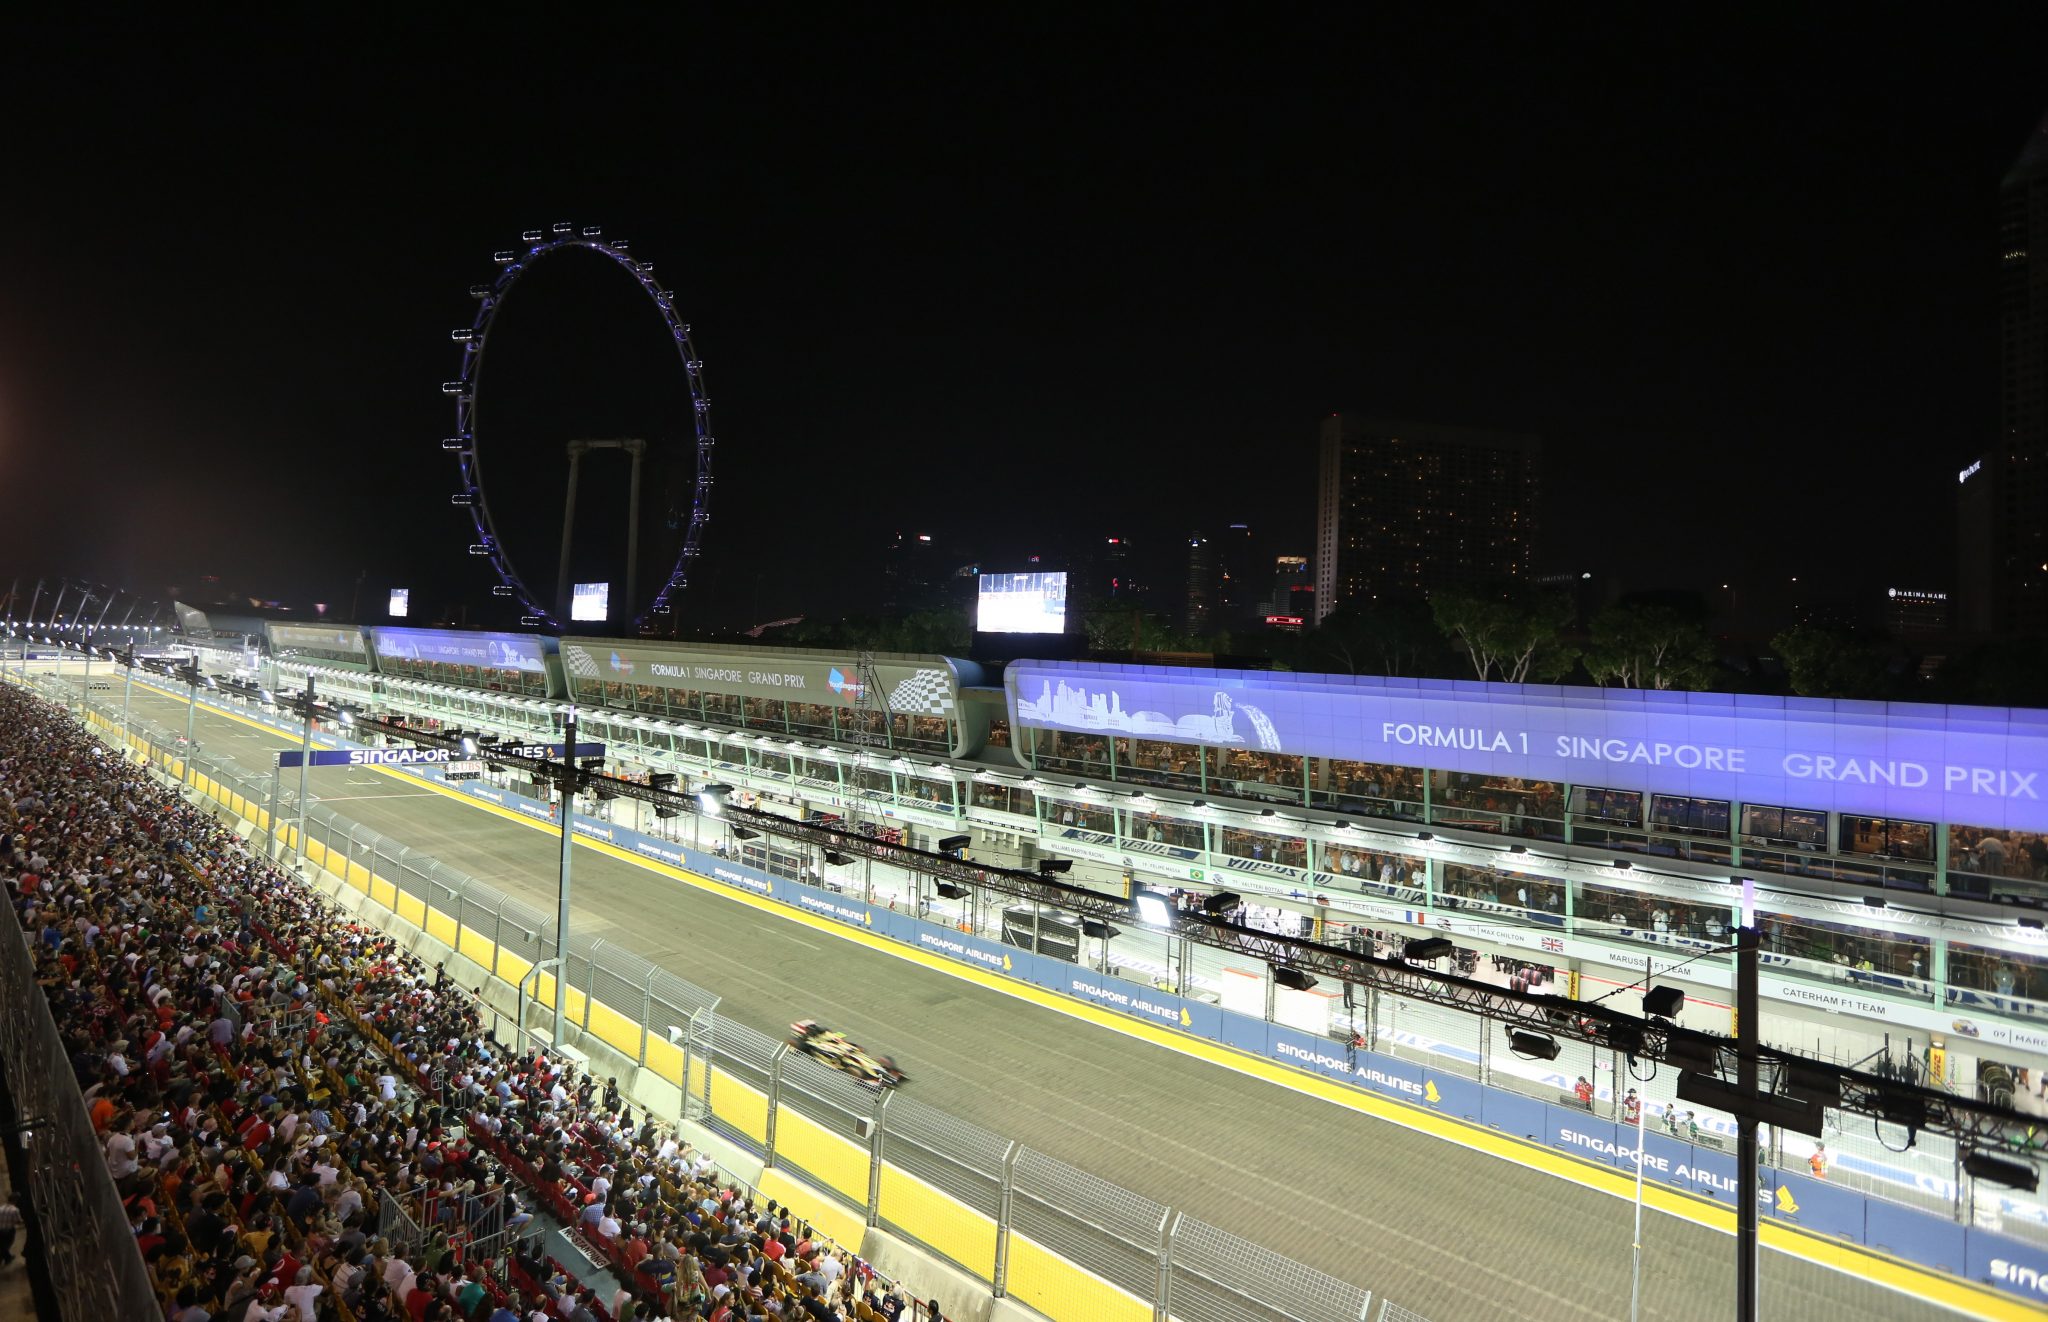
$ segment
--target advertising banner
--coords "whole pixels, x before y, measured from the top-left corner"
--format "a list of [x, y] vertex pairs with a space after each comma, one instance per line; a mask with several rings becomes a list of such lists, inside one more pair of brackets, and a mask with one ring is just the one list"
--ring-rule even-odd
[[1021, 661], [1009, 665], [1005, 678], [1012, 727], [1126, 735], [1164, 741], [1366, 761], [1756, 803], [2016, 829], [2048, 830], [2048, 711], [1869, 703], [1741, 695], [1183, 669], [1094, 663]]
[[[1966, 1276], [1972, 1280], [1999, 1288], [2027, 1299], [2038, 1306], [2048, 1306], [2048, 1248], [1972, 1226], [1968, 1231]], [[1916, 1260], [1922, 1260], [1916, 1252], [1909, 1255]]]
[[[314, 748], [308, 757], [300, 750], [284, 750], [277, 753], [279, 767], [296, 768], [303, 763], [312, 767], [347, 766], [422, 766], [453, 763], [494, 753], [512, 757], [561, 759], [564, 745], [557, 744], [501, 744], [484, 746], [476, 756], [446, 748]], [[575, 754], [576, 758], [595, 758], [605, 755], [605, 744], [578, 741]]]
[[367, 657], [362, 631], [353, 627], [299, 625], [267, 622], [264, 627], [272, 652], [301, 651], [338, 652]]
[[545, 673], [545, 647], [540, 637], [501, 633], [466, 632], [390, 627], [370, 630], [376, 656], [384, 659], [514, 671], [533, 674]]
[[[851, 708], [861, 700], [862, 685], [855, 654], [811, 653], [785, 649], [735, 649], [731, 651], [625, 643], [611, 640], [566, 637], [559, 645], [564, 668], [579, 700], [593, 693], [597, 685], [608, 683], [790, 701]], [[882, 703], [889, 711], [944, 717], [957, 707], [957, 686], [952, 670], [941, 657], [919, 657], [912, 661], [878, 660], [875, 670], [883, 689]]]

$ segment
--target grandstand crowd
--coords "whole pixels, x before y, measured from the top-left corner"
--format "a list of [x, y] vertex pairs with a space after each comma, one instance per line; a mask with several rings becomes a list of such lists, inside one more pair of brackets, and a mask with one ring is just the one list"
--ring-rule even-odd
[[[908, 1305], [860, 1259], [815, 1239], [800, 1217], [732, 1182], [657, 1119], [623, 1101], [616, 1086], [493, 1038], [471, 998], [392, 940], [243, 850], [231, 833], [39, 698], [0, 688], [0, 877], [26, 940], [135, 1236], [170, 1322], [761, 1322], [937, 1319], [937, 1305]], [[591, 1257], [571, 1265], [544, 1250], [547, 1224], [570, 1227]]]

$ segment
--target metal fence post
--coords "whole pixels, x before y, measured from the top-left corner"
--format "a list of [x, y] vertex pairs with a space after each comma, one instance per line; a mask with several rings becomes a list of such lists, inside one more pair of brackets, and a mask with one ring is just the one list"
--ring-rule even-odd
[[1171, 1305], [1172, 1248], [1174, 1230], [1181, 1216], [1170, 1209], [1162, 1215], [1159, 1232], [1158, 1277], [1154, 1308], [1154, 1322], [1169, 1322]]
[[774, 1168], [781, 1075], [783, 1062], [790, 1053], [789, 1045], [780, 1043], [770, 1060], [764, 1142], [765, 1146], [764, 1168]]
[[681, 1085], [682, 1099], [681, 1118], [688, 1118], [691, 1087], [694, 1047], [701, 1009], [693, 1009], [688, 1016], [683, 1035], [683, 1058], [681, 1070]]
[[[651, 1020], [651, 982], [660, 970], [651, 966], [643, 986], [643, 1004], [639, 1024], [641, 1031], [641, 1037], [637, 1065], [644, 1068], [647, 1062], [648, 1042]], [[687, 1095], [687, 1072], [683, 1077], [683, 1092]]]
[[887, 1109], [893, 1097], [893, 1092], [884, 1091], [878, 1098], [870, 1118], [869, 1147], [870, 1164], [866, 1216], [866, 1224], [872, 1226], [879, 1225], [879, 1205]]
[[500, 895], [499, 906], [493, 909], [492, 950], [490, 971], [493, 977], [498, 976], [498, 969], [502, 944], [502, 933], [503, 921], [502, 905], [504, 897]]
[[1015, 1162], [1021, 1150], [1020, 1143], [1012, 1141], [1007, 1148], [1002, 1163], [996, 1224], [995, 1258], [992, 1275], [994, 1296], [998, 1298], [1004, 1297], [1006, 1292]]
[[594, 996], [594, 984], [599, 952], [605, 943], [602, 938], [595, 940], [586, 959], [586, 980], [584, 990], [585, 997], [581, 1026], [582, 1031], [588, 1033], [591, 1003]]

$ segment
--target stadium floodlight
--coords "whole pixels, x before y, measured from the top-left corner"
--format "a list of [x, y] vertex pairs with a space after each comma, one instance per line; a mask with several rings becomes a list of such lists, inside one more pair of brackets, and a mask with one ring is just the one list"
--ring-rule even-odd
[[716, 817], [722, 813], [726, 797], [731, 791], [731, 786], [724, 784], [712, 784], [701, 787], [697, 795], [699, 806], [704, 815]]
[[760, 833], [740, 826], [733, 826], [732, 831], [734, 838], [743, 841], [754, 839], [758, 837]]
[[355, 712], [346, 708], [342, 708], [336, 713], [340, 724], [345, 727], [352, 728], [356, 722]]
[[1548, 1061], [1556, 1059], [1560, 1052], [1560, 1044], [1548, 1035], [1524, 1031], [1507, 1025], [1507, 1035], [1510, 1051], [1518, 1057], [1529, 1060]]
[[1037, 871], [1041, 877], [1047, 877], [1071, 871], [1073, 865], [1071, 859], [1049, 858], [1041, 858], [1037, 864]]
[[1430, 962], [1453, 953], [1455, 949], [1454, 943], [1447, 938], [1429, 937], [1408, 941], [1402, 950], [1403, 958], [1412, 962]]
[[1658, 986], [1645, 991], [1643, 998], [1643, 1010], [1646, 1016], [1674, 1020], [1682, 1010], [1685, 1002], [1685, 993], [1681, 988], [1670, 986]]
[[951, 882], [941, 881], [935, 884], [938, 895], [945, 899], [958, 900], [967, 898], [971, 892], [967, 887]]
[[1318, 985], [1318, 980], [1303, 971], [1285, 967], [1272, 966], [1272, 976], [1278, 986], [1297, 991], [1308, 991]]
[[1150, 890], [1138, 890], [1133, 899], [1134, 911], [1138, 921], [1149, 926], [1160, 928], [1171, 928], [1173, 920], [1173, 906], [1169, 897], [1159, 892]]
[[1205, 898], [1202, 905], [1205, 912], [1214, 915], [1229, 913], [1244, 903], [1240, 894], [1226, 891], [1213, 894]]
[[1973, 1177], [2028, 1193], [2036, 1192], [2040, 1177], [2037, 1168], [2032, 1164], [2008, 1160], [1980, 1150], [1973, 1150], [1965, 1153], [1962, 1164], [1965, 1172]]
[[464, 736], [459, 743], [460, 748], [466, 757], [473, 757], [479, 752], [479, 743], [476, 738]]
[[971, 843], [971, 836], [967, 834], [958, 834], [940, 838], [936, 844], [936, 852], [957, 858]]
[[825, 864], [833, 866], [842, 866], [852, 862], [850, 856], [840, 852], [828, 849], [824, 852], [823, 857]]

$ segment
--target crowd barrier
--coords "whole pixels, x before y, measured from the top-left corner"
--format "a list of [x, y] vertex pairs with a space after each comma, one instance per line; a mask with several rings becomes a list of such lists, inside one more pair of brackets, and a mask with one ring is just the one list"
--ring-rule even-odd
[[99, 1322], [111, 1318], [146, 1318], [158, 1315], [156, 1296], [119, 1193], [109, 1172], [67, 1052], [41, 988], [24, 937], [10, 910], [0, 915], [0, 1067], [7, 1081], [8, 1105], [0, 1116], [0, 1136], [23, 1160], [13, 1168], [27, 1177], [17, 1182], [16, 1197], [33, 1242], [15, 1242], [15, 1252], [29, 1260], [39, 1252], [58, 1313], [67, 1322]]
[[[834, 1122], [845, 1107], [818, 1106], [823, 1122], [776, 1095], [776, 1063], [729, 1047], [737, 1026], [718, 1024], [714, 1048], [684, 1070], [684, 1054], [619, 1011], [571, 987], [570, 1016], [591, 1022], [590, 1032], [704, 1103], [717, 1126], [867, 1212], [869, 1223], [893, 1226], [1053, 1318], [1144, 1319], [1164, 1289], [1142, 1280], [1148, 1263], [1170, 1276], [1180, 1257], [1166, 1246], [1178, 1219], [1145, 1200], [1128, 1209], [1100, 1190], [1105, 1213], [1082, 1224], [1099, 1231], [1108, 1224], [1121, 1251], [1105, 1253], [1096, 1234], [1053, 1235], [1062, 1222], [1048, 1216], [1045, 1237], [1065, 1242], [1074, 1260], [1060, 1257], [1015, 1222], [1000, 1227], [991, 1212], [890, 1162], [856, 1124]], [[1499, 1089], [1417, 1062], [1362, 1050], [932, 923], [848, 896], [761, 873], [726, 858], [579, 814], [574, 829], [583, 840], [722, 884], [737, 892], [1128, 1017], [1165, 1033], [1185, 1036], [1337, 1081], [1392, 1101], [1607, 1168], [1634, 1171], [1637, 1130], [1573, 1107]], [[1992, 1287], [2034, 1304], [2048, 1303], [2048, 1247], [1784, 1171], [1761, 1171], [1760, 1210], [1764, 1220]], [[532, 966], [343, 854], [332, 856], [336, 875], [445, 943], [503, 977]], [[1645, 1179], [1719, 1205], [1731, 1204], [1737, 1183], [1734, 1157], [1652, 1132], [1643, 1136]], [[250, 784], [232, 772], [203, 773], [170, 751], [134, 741], [168, 771], [265, 831], [267, 820]], [[442, 787], [523, 816], [553, 821], [551, 806], [480, 781]], [[308, 837], [307, 858], [328, 867], [331, 844]], [[552, 1006], [553, 979], [542, 973], [536, 1001]], [[1085, 1172], [1061, 1172], [1064, 1188], [1086, 1189]], [[439, 782], [438, 770], [407, 769], [402, 775]], [[1249, 1264], [1258, 1246], [1239, 1240], [1239, 1258]]]
[[[682, 1111], [753, 1152], [764, 1164], [758, 1186], [765, 1195], [805, 1208], [812, 1223], [839, 1242], [868, 1245], [873, 1229], [893, 1233], [958, 1266], [996, 1296], [1015, 1300], [1058, 1322], [1290, 1322], [1302, 1318], [1348, 1322], [1367, 1317], [1373, 1295], [1227, 1232], [1156, 1204], [903, 1097], [878, 1096], [762, 1035], [704, 1013], [676, 1039], [606, 1002], [594, 942], [573, 966], [588, 969], [586, 986], [565, 985], [566, 1008], [593, 1057], [600, 1046], [676, 1091]], [[463, 909], [475, 884], [414, 850], [382, 847], [382, 839], [315, 805], [308, 814], [306, 860], [525, 997], [537, 1021], [552, 1011], [555, 975], [535, 965], [551, 951], [549, 932], [498, 916], [487, 928], [457, 921], [436, 895]], [[236, 771], [132, 732], [127, 746], [161, 771], [243, 819], [252, 842], [275, 829], [285, 849], [299, 844], [287, 812], [271, 823], [266, 791]], [[792, 884], [720, 864], [721, 880], [765, 900]], [[114, 722], [95, 711], [87, 722], [104, 735], [116, 735]], [[605, 823], [580, 823], [605, 844]], [[518, 928], [502, 942], [485, 933]]]

